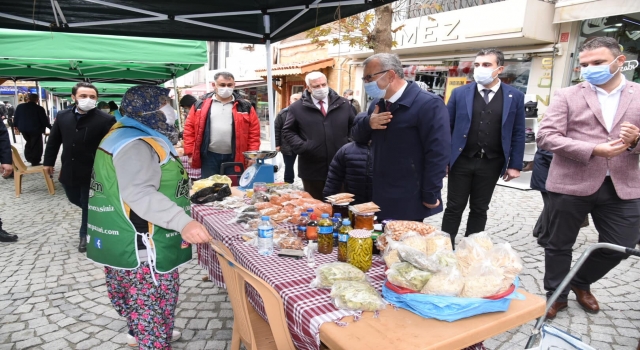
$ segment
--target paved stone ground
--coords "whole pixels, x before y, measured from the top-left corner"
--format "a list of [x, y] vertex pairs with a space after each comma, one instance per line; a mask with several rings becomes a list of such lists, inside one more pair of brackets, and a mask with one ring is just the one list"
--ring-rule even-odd
[[[23, 195], [15, 199], [13, 181], [0, 179], [0, 207], [5, 229], [20, 236], [18, 243], [0, 243], [0, 350], [25, 349], [126, 349], [126, 323], [112, 308], [106, 294], [103, 270], [89, 262], [77, 250], [80, 210], [68, 203], [60, 185], [56, 182], [56, 195], [48, 195], [43, 179], [37, 175], [24, 176]], [[598, 349], [634, 349], [640, 337], [640, 260], [631, 258], [622, 263], [593, 288], [603, 311], [596, 315], [586, 314], [577, 304], [571, 294], [569, 310], [559, 314], [552, 324], [568, 330], [572, 334], [580, 334], [586, 342]], [[203, 271], [194, 261], [180, 271], [182, 280], [175, 327], [183, 331], [183, 338], [173, 344], [176, 349], [228, 349], [233, 323], [232, 310], [225, 291], [214, 287], [211, 282], [202, 282]], [[522, 254], [525, 268], [521, 278], [524, 287], [530, 292], [542, 295], [542, 280], [544, 264], [543, 250], [537, 246], [530, 234], [542, 204], [539, 193], [498, 187], [491, 206], [488, 227], [495, 236], [495, 241], [508, 241]], [[532, 323], [485, 341], [486, 346], [491, 349], [523, 349]], [[578, 253], [597, 241], [596, 230], [591, 226], [582, 230], [575, 248]], [[429, 219], [439, 227], [441, 215]]]

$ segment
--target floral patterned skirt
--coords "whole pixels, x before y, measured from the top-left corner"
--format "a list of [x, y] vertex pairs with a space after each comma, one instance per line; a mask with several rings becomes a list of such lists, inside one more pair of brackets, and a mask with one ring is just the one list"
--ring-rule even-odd
[[178, 301], [179, 287], [179, 274], [177, 269], [168, 273], [155, 273], [156, 285], [152, 279], [151, 270], [147, 262], [142, 262], [138, 268], [133, 270], [127, 270], [105, 267], [106, 281], [108, 295], [116, 311], [123, 317], [127, 319], [129, 330], [133, 332], [139, 344], [139, 349], [171, 349], [170, 344], [174, 322], [176, 305]]

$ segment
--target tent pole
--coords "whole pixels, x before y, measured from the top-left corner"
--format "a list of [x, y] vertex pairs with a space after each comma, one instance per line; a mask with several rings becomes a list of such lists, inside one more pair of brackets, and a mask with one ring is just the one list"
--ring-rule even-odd
[[[274, 101], [274, 97], [272, 75], [272, 69], [271, 40], [267, 38], [266, 43], [267, 73], [268, 108], [269, 116], [269, 128], [270, 146], [270, 150], [276, 150], [275, 139], [275, 122]], [[266, 36], [269, 37], [270, 31], [270, 15], [263, 15]]]
[[178, 114], [179, 131], [183, 129], [182, 118], [182, 114], [180, 110], [179, 102], [178, 97], [177, 82], [175, 74], [172, 75], [172, 76], [174, 92], [174, 97], [175, 109], [177, 110]]
[[[14, 102], [13, 106], [14, 110], [14, 118], [15, 116], [15, 110], [17, 109], [18, 103], [18, 96], [17, 83], [15, 79], [13, 80], [14, 84]], [[17, 143], [15, 134], [14, 127], [11, 127], [12, 137], [13, 135], [13, 140], [14, 144]]]
[[[210, 51], [211, 42], [209, 40], [207, 43], [207, 64], [205, 67], [205, 90], [207, 95], [210, 91], [210, 86], [209, 77], [208, 73], [212, 62], [210, 62], [211, 58]], [[215, 67], [217, 63], [213, 63], [214, 68]], [[218, 42], [215, 42], [215, 45], [218, 45]]]

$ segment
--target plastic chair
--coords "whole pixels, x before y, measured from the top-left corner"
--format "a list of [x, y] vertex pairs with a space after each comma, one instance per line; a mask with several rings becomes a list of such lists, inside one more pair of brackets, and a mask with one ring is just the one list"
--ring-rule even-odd
[[[231, 350], [239, 350], [242, 342], [248, 350], [266, 350], [270, 349], [285, 350], [295, 350], [289, 331], [285, 315], [283, 302], [279, 294], [263, 280], [236, 263], [229, 249], [220, 242], [214, 240], [211, 244], [217, 254], [234, 314], [234, 324], [231, 343]], [[250, 304], [246, 295], [245, 282], [255, 288], [263, 300], [265, 309], [269, 322], [267, 323], [255, 310]]]
[[21, 191], [22, 179], [22, 175], [37, 173], [43, 174], [48, 190], [51, 195], [55, 195], [55, 189], [53, 181], [48, 173], [44, 169], [43, 165], [36, 166], [32, 166], [28, 167], [22, 160], [20, 155], [17, 149], [13, 146], [11, 146], [12, 150], [12, 155], [14, 174], [14, 182], [16, 194], [16, 197], [20, 198]]

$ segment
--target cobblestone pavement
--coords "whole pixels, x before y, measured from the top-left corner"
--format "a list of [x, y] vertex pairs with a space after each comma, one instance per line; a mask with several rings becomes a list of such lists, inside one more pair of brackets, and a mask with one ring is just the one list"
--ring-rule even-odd
[[[80, 210], [68, 203], [60, 184], [56, 182], [56, 195], [50, 196], [41, 177], [35, 174], [24, 176], [23, 195], [15, 199], [13, 181], [0, 179], [0, 207], [5, 229], [20, 236], [17, 243], [0, 243], [0, 350], [23, 349], [126, 349], [126, 323], [112, 308], [106, 294], [103, 269], [86, 260], [84, 254], [77, 252]], [[577, 304], [571, 294], [568, 311], [560, 312], [552, 324], [568, 330], [572, 334], [579, 334], [596, 349], [634, 349], [640, 337], [640, 295], [639, 291], [640, 261], [630, 257], [592, 288], [603, 310], [597, 315], [586, 314]], [[181, 279], [180, 301], [177, 311], [176, 328], [183, 331], [183, 338], [173, 344], [176, 349], [228, 349], [233, 325], [232, 310], [225, 291], [201, 280], [204, 273], [195, 260], [180, 271]], [[495, 235], [495, 241], [508, 241], [522, 254], [525, 268], [521, 278], [524, 289], [542, 296], [543, 252], [531, 236], [531, 231], [542, 205], [539, 193], [498, 187], [493, 198], [487, 227]], [[532, 323], [485, 341], [486, 346], [491, 349], [523, 349]], [[596, 230], [592, 226], [582, 229], [575, 251], [580, 252], [597, 241]], [[428, 220], [439, 227], [441, 214]]]

